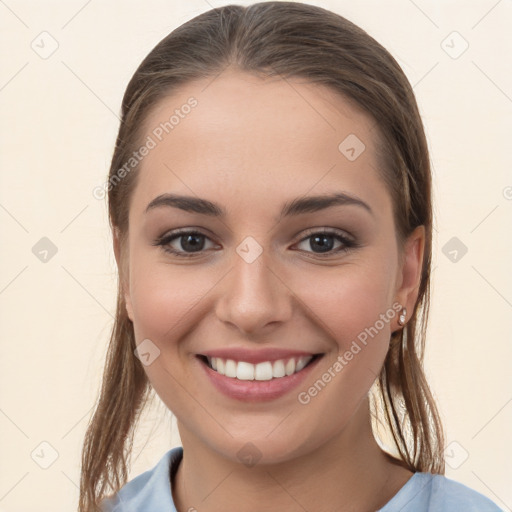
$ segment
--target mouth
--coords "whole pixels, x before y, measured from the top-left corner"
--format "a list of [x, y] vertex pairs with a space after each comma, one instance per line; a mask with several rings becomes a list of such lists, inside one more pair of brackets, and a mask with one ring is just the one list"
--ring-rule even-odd
[[273, 347], [250, 349], [243, 347], [224, 347], [197, 354], [196, 359], [203, 374], [214, 389], [230, 399], [234, 399], [240, 402], [265, 402], [290, 397], [292, 390], [301, 385], [311, 374], [325, 353], [315, 353], [304, 351]]
[[324, 354], [314, 354], [288, 357], [275, 360], [269, 360], [253, 363], [246, 361], [227, 358], [204, 355], [198, 354], [198, 359], [211, 370], [222, 376], [240, 381], [272, 381], [286, 378], [299, 373], [315, 363]]

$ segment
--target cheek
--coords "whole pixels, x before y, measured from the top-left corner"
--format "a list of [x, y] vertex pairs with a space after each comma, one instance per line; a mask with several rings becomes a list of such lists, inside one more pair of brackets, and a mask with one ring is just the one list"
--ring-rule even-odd
[[211, 287], [210, 278], [205, 272], [191, 274], [190, 270], [185, 270], [181, 265], [168, 265], [153, 256], [144, 255], [141, 250], [141, 254], [135, 252], [131, 260], [130, 277], [130, 292], [134, 318], [134, 324], [137, 341], [146, 338], [152, 339], [158, 344], [174, 339], [178, 339], [184, 333], [188, 318], [193, 313], [201, 306], [201, 302]]
[[[365, 265], [360, 263], [337, 268], [331, 273], [318, 273], [316, 279], [311, 280], [311, 275], [300, 278], [310, 282], [297, 283], [304, 292], [300, 297], [314, 313], [316, 324], [330, 337], [333, 349], [300, 390], [297, 399], [303, 407], [304, 421], [314, 422], [316, 428], [327, 436], [334, 435], [355, 412], [380, 372], [388, 350], [392, 322], [396, 314], [389, 301], [393, 271], [385, 272], [385, 265]], [[327, 417], [331, 418], [327, 423], [321, 419]]]
[[[300, 294], [302, 300], [314, 314], [314, 319], [331, 337], [338, 345], [340, 352], [347, 350], [354, 339], [364, 339], [364, 334], [371, 330], [373, 336], [382, 339], [389, 337], [390, 329], [390, 318], [383, 322], [381, 318], [382, 314], [392, 318], [395, 314], [389, 301], [391, 286], [390, 272], [381, 271], [373, 265], [347, 265], [328, 272], [317, 272], [314, 278], [309, 274], [303, 274], [297, 282], [296, 289], [303, 290]], [[376, 326], [379, 333], [375, 334], [373, 326]]]
[[[167, 265], [160, 259], [142, 254], [134, 254], [130, 271], [130, 286], [134, 320], [134, 331], [137, 345], [147, 338], [155, 344], [159, 351], [158, 355], [152, 363], [143, 367], [153, 388], [167, 406], [177, 414], [189, 413], [189, 393], [183, 393], [183, 386], [177, 383], [186, 381], [190, 354], [186, 352], [187, 345], [179, 342], [197, 328], [198, 316], [204, 315], [209, 303], [205, 298], [214, 284], [214, 277], [211, 272], [196, 272], [184, 271], [184, 267], [177, 265]], [[190, 382], [187, 387], [194, 396], [199, 393]]]

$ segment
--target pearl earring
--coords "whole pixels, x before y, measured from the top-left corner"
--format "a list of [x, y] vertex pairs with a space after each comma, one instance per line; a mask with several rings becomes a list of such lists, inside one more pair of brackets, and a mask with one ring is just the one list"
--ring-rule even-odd
[[404, 307], [401, 312], [398, 320], [398, 324], [401, 326], [404, 326], [407, 313], [407, 311], [405, 307]]

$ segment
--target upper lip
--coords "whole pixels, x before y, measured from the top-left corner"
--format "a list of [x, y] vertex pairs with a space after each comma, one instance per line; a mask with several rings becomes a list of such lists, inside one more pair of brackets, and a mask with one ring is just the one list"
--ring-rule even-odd
[[217, 357], [223, 359], [229, 359], [237, 361], [242, 361], [254, 364], [267, 361], [274, 361], [284, 359], [297, 358], [303, 356], [313, 356], [317, 354], [312, 352], [285, 349], [281, 348], [265, 348], [254, 350], [255, 349], [239, 348], [220, 348], [222, 349], [210, 350], [202, 352], [197, 355], [209, 357]]

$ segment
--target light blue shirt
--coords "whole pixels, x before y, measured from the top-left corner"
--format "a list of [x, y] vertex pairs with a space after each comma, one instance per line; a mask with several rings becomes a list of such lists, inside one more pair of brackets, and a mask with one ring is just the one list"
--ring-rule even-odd
[[[382, 508], [378, 512], [504, 512], [482, 494], [444, 476], [418, 472], [414, 474], [393, 498]], [[182, 446], [170, 450], [164, 455], [154, 468], [143, 473], [125, 484], [114, 497], [102, 502], [102, 510], [106, 512], [177, 512], [173, 502], [171, 487], [171, 473], [175, 473], [183, 455]]]

